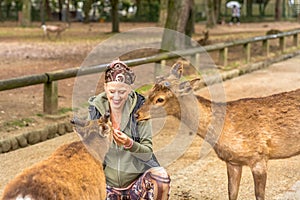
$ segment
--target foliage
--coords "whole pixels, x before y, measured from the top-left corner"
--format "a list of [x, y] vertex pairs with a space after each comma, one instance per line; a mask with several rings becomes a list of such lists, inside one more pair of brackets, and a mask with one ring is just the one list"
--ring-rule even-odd
[[74, 110], [71, 108], [67, 108], [65, 107], [58, 110], [59, 115], [60, 114], [64, 114], [72, 111]]
[[141, 94], [144, 94], [151, 89], [153, 85], [151, 84], [146, 84], [148, 85], [144, 85], [136, 89], [135, 91]]
[[35, 122], [35, 120], [31, 118], [22, 118], [24, 119], [20, 119], [12, 121], [8, 121], [4, 123], [4, 126], [7, 127], [24, 127], [28, 126], [29, 123], [31, 123]]

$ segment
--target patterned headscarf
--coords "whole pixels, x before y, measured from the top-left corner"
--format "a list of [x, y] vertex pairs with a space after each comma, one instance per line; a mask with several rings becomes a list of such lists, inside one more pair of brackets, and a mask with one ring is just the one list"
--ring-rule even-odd
[[113, 81], [125, 83], [129, 85], [133, 84], [135, 80], [135, 76], [136, 77], [133, 71], [123, 62], [119, 60], [115, 60], [117, 61], [113, 61], [107, 68], [105, 72], [105, 82], [111, 82]]

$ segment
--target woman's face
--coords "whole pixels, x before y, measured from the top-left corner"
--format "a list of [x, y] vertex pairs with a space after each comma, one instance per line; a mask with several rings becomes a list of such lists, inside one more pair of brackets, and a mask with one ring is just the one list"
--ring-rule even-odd
[[110, 106], [113, 109], [123, 109], [123, 107], [128, 97], [128, 95], [131, 91], [131, 87], [127, 84], [119, 82], [109, 82], [104, 85], [104, 88], [107, 95]]

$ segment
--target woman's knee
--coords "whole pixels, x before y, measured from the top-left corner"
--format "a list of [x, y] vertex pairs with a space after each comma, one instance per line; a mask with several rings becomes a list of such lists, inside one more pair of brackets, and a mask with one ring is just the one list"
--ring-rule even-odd
[[167, 178], [165, 179], [170, 179], [169, 176], [169, 175], [165, 169], [166, 168], [160, 167], [155, 167], [151, 168], [145, 173], [149, 172], [154, 175], [158, 177]]
[[170, 184], [171, 180], [169, 175], [166, 170], [162, 167], [156, 167], [149, 169], [146, 173], [149, 175], [145, 177], [147, 177], [150, 183], [151, 182], [154, 194], [154, 199], [160, 199], [164, 200], [169, 198], [170, 188]]

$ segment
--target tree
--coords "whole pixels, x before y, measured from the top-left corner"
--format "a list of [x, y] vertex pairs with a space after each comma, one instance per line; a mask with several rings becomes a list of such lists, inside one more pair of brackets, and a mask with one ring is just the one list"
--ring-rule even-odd
[[265, 16], [265, 10], [270, 0], [260, 0], [258, 1], [259, 3], [259, 8], [260, 16]]
[[22, 12], [22, 16], [21, 25], [24, 26], [30, 26], [31, 24], [31, 0], [23, 0]]
[[91, 9], [92, 4], [92, 0], [85, 0], [83, 6], [84, 18], [84, 22], [87, 23], [89, 22], [89, 13]]
[[2, 12], [2, 0], [0, 0], [0, 21], [4, 20], [3, 19]]
[[58, 0], [58, 17], [60, 22], [62, 20], [62, 16], [63, 4], [63, 0]]
[[166, 21], [168, 12], [168, 0], [160, 0], [160, 7], [159, 20], [158, 24], [161, 26], [165, 26]]
[[141, 0], [136, 0], [136, 7], [137, 9], [135, 15], [136, 19], [139, 19], [141, 16], [142, 11], [141, 6]]
[[40, 12], [41, 24], [44, 25], [45, 23], [45, 0], [41, 0], [40, 3]]
[[216, 17], [214, 5], [214, 0], [205, 0], [206, 15], [207, 17], [206, 26], [210, 28], [214, 27], [216, 24]]
[[118, 8], [119, 0], [110, 0], [111, 4], [111, 9], [112, 25], [112, 32], [114, 33], [119, 32], [119, 21]]
[[275, 7], [275, 19], [276, 21], [280, 21], [281, 20], [282, 12], [282, 5], [281, 0], [276, 0]]
[[50, 4], [50, 0], [44, 0], [45, 2], [45, 6], [44, 4], [46, 11], [45, 15], [47, 16], [45, 16], [46, 18], [47, 19], [52, 19], [52, 16]]
[[221, 8], [222, 4], [222, 0], [214, 0], [214, 11], [215, 19], [218, 21], [220, 21]]
[[[181, 44], [177, 44], [177, 38], [179, 35], [186, 34], [190, 37], [194, 29], [193, 27], [194, 25], [194, 11], [193, 7], [194, 3], [194, 0], [184, 0], [180, 1], [176, 0], [169, 0], [168, 3], [168, 10], [167, 17], [165, 25], [166, 30], [164, 32], [161, 47], [163, 49], [170, 50], [174, 50], [178, 49], [182, 47]], [[173, 31], [169, 31], [168, 29], [175, 30]]]
[[65, 16], [66, 14], [65, 19], [68, 24], [70, 24], [70, 1], [68, 0], [66, 0], [66, 7]]
[[252, 11], [253, 9], [252, 8], [253, 0], [247, 0], [246, 8], [247, 16], [247, 17], [251, 17], [252, 15]]

